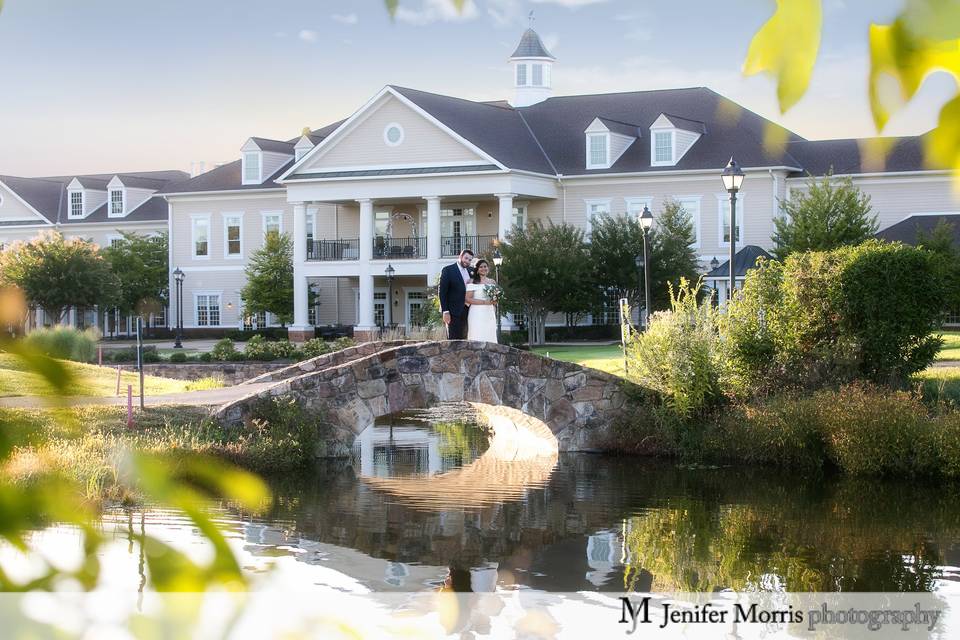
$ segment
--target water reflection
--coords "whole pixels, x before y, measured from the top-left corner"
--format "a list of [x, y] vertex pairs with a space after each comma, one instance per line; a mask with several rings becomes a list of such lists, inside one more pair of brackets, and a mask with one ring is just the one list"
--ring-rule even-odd
[[[277, 497], [269, 514], [252, 522], [237, 516], [224, 504], [222, 522], [240, 546], [241, 561], [250, 572], [285, 566], [284, 580], [295, 588], [305, 582], [339, 589], [383, 591], [533, 589], [548, 591], [712, 591], [716, 589], [814, 591], [924, 591], [960, 588], [960, 502], [955, 486], [842, 478], [802, 478], [767, 469], [685, 468], [671, 462], [565, 453], [540, 463], [502, 460], [475, 426], [437, 427], [414, 415], [384, 426], [359, 445], [357, 459], [320, 463], [312, 472], [271, 481]], [[156, 509], [146, 513], [146, 529], [162, 537], [165, 530], [191, 536], [174, 514]]]

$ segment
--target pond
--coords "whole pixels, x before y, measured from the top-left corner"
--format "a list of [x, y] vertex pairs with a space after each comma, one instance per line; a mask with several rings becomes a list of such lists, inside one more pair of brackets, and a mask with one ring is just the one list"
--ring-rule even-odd
[[[497, 450], [463, 407], [455, 406], [383, 418], [361, 436], [352, 460], [324, 461], [308, 472], [270, 480], [276, 496], [270, 512], [251, 520], [222, 504], [212, 504], [246, 571], [292, 587], [307, 585], [365, 592], [430, 591], [445, 585], [454, 589], [480, 591], [527, 589], [555, 592], [593, 591], [713, 591], [727, 588], [748, 591], [956, 591], [960, 577], [960, 498], [955, 487], [932, 483], [803, 475], [778, 469], [688, 467], [675, 462], [584, 454], [525, 455]], [[104, 565], [119, 583], [140, 584], [137, 546], [119, 544], [142, 529], [177, 546], [201, 553], [202, 541], [184, 518], [160, 507], [140, 511], [111, 510], [104, 523], [119, 543]]]

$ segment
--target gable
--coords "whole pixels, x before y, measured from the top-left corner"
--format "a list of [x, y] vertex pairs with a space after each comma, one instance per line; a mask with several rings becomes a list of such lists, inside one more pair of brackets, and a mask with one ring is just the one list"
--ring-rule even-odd
[[[381, 99], [380, 104], [374, 104], [345, 130], [328, 139], [294, 174], [349, 168], [393, 166], [397, 167], [454, 165], [461, 164], [490, 164], [488, 160], [472, 150], [435, 124], [388, 92]], [[399, 125], [402, 135], [399, 144], [390, 144], [385, 133], [389, 125]]]
[[[18, 221], [22, 221], [26, 224], [48, 224], [48, 221], [43, 216], [38, 214], [31, 206], [24, 202], [21, 196], [14, 191], [0, 178], [0, 224], [14, 224]], [[56, 216], [56, 211], [52, 211], [52, 215]]]

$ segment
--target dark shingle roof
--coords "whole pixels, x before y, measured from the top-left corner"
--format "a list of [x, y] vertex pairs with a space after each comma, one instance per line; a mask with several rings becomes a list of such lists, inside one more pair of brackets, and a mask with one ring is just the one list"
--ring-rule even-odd
[[256, 137], [252, 137], [251, 140], [255, 142], [262, 151], [282, 153], [290, 155], [294, 155], [294, 146], [299, 137], [292, 142], [287, 142], [262, 138]]
[[830, 172], [837, 174], [856, 174], [881, 170], [891, 172], [915, 171], [927, 169], [923, 157], [923, 136], [880, 139], [892, 145], [880, 168], [874, 166], [864, 152], [864, 146], [869, 139], [801, 140], [788, 143], [788, 152], [799, 161], [803, 171], [794, 175], [824, 175]]
[[537, 33], [532, 29], [528, 28], [523, 34], [519, 43], [511, 58], [524, 57], [539, 57], [555, 59], [546, 49]]
[[907, 244], [916, 245], [920, 233], [929, 236], [941, 221], [944, 221], [952, 226], [953, 240], [955, 246], [960, 248], [960, 214], [946, 214], [944, 215], [917, 215], [911, 216], [876, 233], [876, 237], [887, 241], [894, 242], [898, 241]]
[[188, 177], [187, 173], [180, 171], [150, 171], [143, 172], [112, 174], [98, 174], [75, 176], [55, 176], [36, 178], [28, 178], [12, 176], [0, 176], [0, 180], [51, 223], [78, 224], [111, 220], [118, 221], [166, 220], [167, 216], [166, 203], [160, 198], [154, 197], [123, 218], [106, 218], [106, 204], [100, 207], [83, 219], [69, 219], [67, 212], [66, 188], [75, 177], [85, 187], [104, 191], [107, 184], [115, 175], [119, 175], [126, 186], [158, 190], [162, 187], [174, 181], [181, 181]]
[[603, 117], [598, 117], [599, 120], [612, 132], [618, 133], [636, 138], [640, 136], [640, 133], [638, 125], [626, 123]]
[[[747, 271], [756, 267], [756, 263], [758, 258], [762, 257], [767, 259], [771, 258], [770, 254], [760, 247], [756, 245], [747, 245], [735, 253], [734, 260], [735, 277], [744, 277]], [[722, 278], [729, 277], [729, 258], [717, 267], [706, 274], [704, 278]]]
[[706, 133], [706, 126], [704, 122], [698, 121], [667, 113], [662, 114], [677, 128], [702, 134]]

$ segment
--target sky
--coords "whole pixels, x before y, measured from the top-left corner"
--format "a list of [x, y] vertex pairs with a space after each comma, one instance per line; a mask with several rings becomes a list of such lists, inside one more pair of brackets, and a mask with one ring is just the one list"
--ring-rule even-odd
[[[306, 126], [317, 128], [349, 116], [388, 83], [476, 100], [511, 99], [513, 82], [507, 61], [534, 11], [533, 25], [557, 60], [553, 75], [555, 96], [705, 85], [809, 139], [876, 136], [867, 101], [868, 25], [891, 22], [903, 0], [824, 0], [823, 40], [811, 87], [804, 99], [785, 115], [778, 110], [773, 80], [764, 76], [743, 77], [740, 70], [752, 35], [774, 13], [775, 0], [467, 0], [459, 12], [450, 0], [402, 0], [392, 19], [383, 0], [330, 1], [324, 0], [5, 0], [0, 17], [0, 174], [31, 176], [194, 168], [234, 160], [248, 136], [292, 139]], [[916, 135], [933, 128], [941, 104], [957, 90], [951, 77], [931, 75], [917, 96], [882, 132], [889, 135]]]

